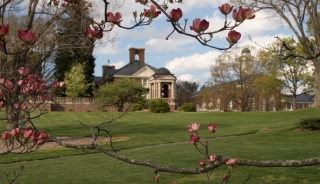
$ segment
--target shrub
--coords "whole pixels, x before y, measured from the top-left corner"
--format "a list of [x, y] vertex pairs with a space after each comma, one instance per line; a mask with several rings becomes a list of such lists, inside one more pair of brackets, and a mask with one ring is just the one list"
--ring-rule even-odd
[[196, 112], [196, 105], [193, 103], [185, 103], [181, 106], [181, 110], [185, 112]]
[[320, 129], [320, 118], [316, 118], [312, 117], [313, 118], [304, 118], [300, 120], [297, 124], [300, 128], [307, 129], [317, 130]]
[[143, 105], [135, 103], [136, 104], [132, 104], [131, 109], [132, 112], [139, 111], [143, 110]]
[[148, 103], [148, 107], [149, 105], [150, 112], [157, 113], [162, 113], [169, 112], [170, 110], [169, 104], [164, 100], [162, 99], [152, 99], [154, 100], [149, 100]]

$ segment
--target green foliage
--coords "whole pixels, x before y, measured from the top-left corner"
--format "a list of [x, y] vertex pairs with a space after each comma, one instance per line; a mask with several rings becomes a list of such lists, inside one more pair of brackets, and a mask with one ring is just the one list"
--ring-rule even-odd
[[132, 81], [128, 78], [123, 78], [111, 83], [105, 85], [101, 85], [98, 90], [93, 94], [96, 98], [95, 102], [99, 105], [100, 108], [107, 107], [105, 106], [112, 105], [118, 107], [118, 111], [122, 111], [124, 106], [124, 104], [128, 103], [129, 104], [143, 102], [144, 100], [143, 96], [142, 96], [145, 92], [146, 91], [144, 87], [140, 83], [133, 81]]
[[300, 128], [305, 129], [319, 130], [320, 128], [320, 118], [311, 117], [309, 118], [304, 118], [300, 120], [297, 124]]
[[78, 63], [75, 63], [71, 68], [71, 70], [65, 73], [65, 79], [66, 89], [65, 94], [69, 97], [73, 97], [71, 98], [77, 97], [82, 94], [84, 94], [86, 90], [90, 84], [87, 84], [85, 80], [84, 67], [82, 64]]
[[185, 112], [196, 112], [196, 105], [193, 103], [185, 103], [181, 106], [181, 110], [183, 110]]
[[157, 113], [162, 113], [169, 112], [170, 110], [169, 104], [163, 99], [161, 98], [159, 99], [153, 99], [148, 101], [148, 105], [150, 110], [150, 112]]
[[132, 112], [139, 111], [143, 110], [143, 105], [142, 104], [134, 103], [136, 104], [132, 104], [131, 109]]

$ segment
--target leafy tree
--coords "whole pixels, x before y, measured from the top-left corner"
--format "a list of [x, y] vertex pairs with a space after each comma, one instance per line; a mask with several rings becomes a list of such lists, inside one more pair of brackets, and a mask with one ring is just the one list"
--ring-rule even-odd
[[320, 2], [317, 0], [299, 0], [295, 1], [281, 0], [256, 0], [252, 1], [240, 0], [231, 0], [231, 2], [234, 2], [244, 6], [248, 6], [253, 8], [257, 11], [265, 11], [274, 17], [279, 18], [285, 23], [288, 28], [290, 28], [296, 39], [291, 39], [302, 48], [298, 50], [291, 47], [290, 46], [291, 43], [284, 39], [277, 37], [282, 42], [282, 47], [276, 51], [283, 59], [292, 58], [300, 58], [312, 61], [314, 68], [314, 95], [315, 93], [314, 104], [316, 106], [320, 106], [320, 47], [320, 23], [318, 14]]
[[[85, 93], [86, 90], [91, 84], [86, 83], [84, 71], [84, 66], [80, 63], [75, 63], [71, 68], [71, 70], [65, 73], [65, 79], [66, 89], [65, 93], [67, 96], [72, 98], [73, 103], [74, 105], [74, 98], [80, 96], [80, 95]], [[73, 109], [74, 111], [74, 106]]]
[[190, 101], [191, 96], [197, 91], [199, 86], [199, 82], [192, 82], [180, 80], [177, 80], [176, 83], [176, 90], [177, 94], [178, 104], [180, 106], [185, 103]]
[[141, 102], [145, 99], [142, 95], [146, 92], [146, 90], [141, 84], [141, 83], [133, 81], [128, 78], [121, 78], [112, 83], [110, 83], [100, 86], [98, 90], [96, 91], [94, 95], [96, 99], [95, 102], [102, 108], [106, 106], [113, 105], [117, 107], [119, 112], [120, 111], [124, 111], [123, 110], [125, 104], [129, 104]]
[[[295, 58], [290, 58], [284, 59], [280, 58], [278, 54], [275, 54], [271, 51], [274, 50], [278, 47], [282, 47], [282, 42], [278, 41], [270, 45], [268, 50], [263, 50], [259, 52], [259, 57], [267, 72], [273, 77], [277, 79], [282, 82], [282, 86], [284, 87], [283, 92], [292, 94], [293, 98], [293, 109], [296, 110], [296, 96], [304, 92], [302, 88], [306, 89], [309, 87], [305, 86], [310, 83], [310, 81], [313, 72], [309, 70], [311, 70], [310, 63], [309, 61], [299, 57]], [[287, 38], [288, 39], [282, 39], [287, 42], [285, 43], [292, 48], [299, 47], [292, 42], [292, 40]]]

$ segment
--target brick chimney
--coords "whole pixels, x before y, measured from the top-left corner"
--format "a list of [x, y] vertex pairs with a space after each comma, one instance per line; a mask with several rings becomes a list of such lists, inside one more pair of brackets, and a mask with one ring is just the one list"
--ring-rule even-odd
[[146, 62], [145, 61], [145, 58], [144, 53], [145, 49], [143, 48], [130, 48], [129, 51], [130, 55], [129, 56], [129, 61], [131, 62], [135, 62], [135, 55], [138, 55], [139, 59], [138, 60], [142, 63]]
[[106, 74], [106, 70], [109, 69], [115, 69], [115, 66], [113, 65], [103, 65], [102, 68], [102, 77], [104, 78]]

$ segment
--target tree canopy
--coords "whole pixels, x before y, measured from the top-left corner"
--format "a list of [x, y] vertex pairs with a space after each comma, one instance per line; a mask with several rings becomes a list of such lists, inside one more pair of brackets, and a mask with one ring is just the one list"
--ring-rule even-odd
[[146, 90], [141, 84], [141, 83], [135, 81], [128, 78], [120, 78], [114, 82], [99, 86], [99, 89], [94, 93], [95, 99], [95, 103], [96, 103], [102, 108], [112, 105], [116, 106], [118, 109], [118, 111], [123, 111], [124, 105], [127, 104], [138, 103], [143, 101], [144, 99], [143, 95], [146, 91]]

